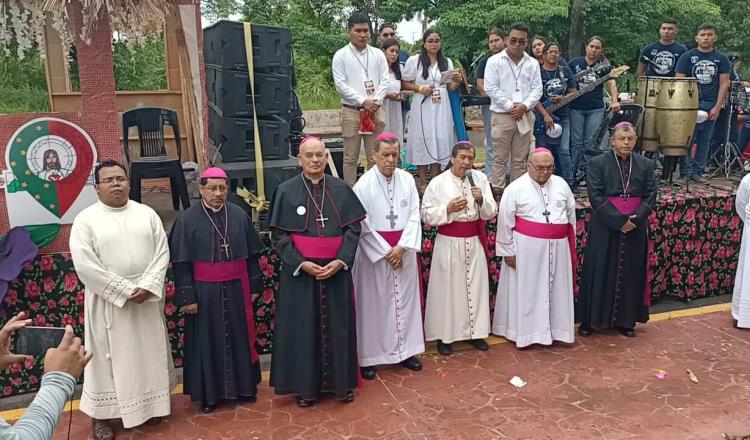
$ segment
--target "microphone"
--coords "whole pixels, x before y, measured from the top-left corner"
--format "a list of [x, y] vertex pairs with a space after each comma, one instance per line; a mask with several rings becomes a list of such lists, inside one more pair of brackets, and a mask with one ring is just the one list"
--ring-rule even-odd
[[662, 67], [648, 57], [646, 56], [642, 56], [641, 58], [646, 61], [653, 66], [660, 67]]
[[467, 170], [466, 172], [466, 176], [468, 179], [472, 188], [476, 186], [474, 182], [472, 174], [472, 170]]

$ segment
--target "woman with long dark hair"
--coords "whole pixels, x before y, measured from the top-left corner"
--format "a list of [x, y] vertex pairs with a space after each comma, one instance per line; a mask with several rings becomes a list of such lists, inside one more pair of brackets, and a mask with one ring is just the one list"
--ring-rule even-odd
[[407, 149], [407, 162], [417, 166], [420, 180], [420, 193], [424, 190], [428, 182], [427, 169], [430, 168], [430, 177], [434, 177], [441, 172], [441, 167], [449, 162], [455, 137], [453, 119], [448, 94], [448, 87], [452, 90], [458, 87], [457, 81], [460, 77], [460, 73], [454, 73], [452, 80], [449, 84], [441, 84], [441, 77], [444, 72], [453, 71], [453, 62], [443, 55], [441, 47], [441, 34], [433, 29], [428, 29], [423, 36], [421, 54], [410, 57], [405, 64], [402, 79], [403, 89], [415, 91], [416, 95], [413, 100], [408, 128], [409, 138]]
[[401, 92], [402, 86], [401, 82], [402, 78], [401, 67], [399, 62], [400, 46], [396, 39], [388, 39], [383, 42], [381, 47], [385, 54], [388, 64], [390, 77], [388, 90], [384, 104], [384, 108], [386, 112], [386, 123], [384, 131], [392, 133], [398, 136], [399, 145], [404, 145], [404, 131], [402, 113], [402, 104], [404, 97]]
[[[583, 151], [599, 148], [593, 142], [594, 135], [604, 119], [605, 113], [604, 93], [603, 88], [604, 84], [600, 84], [591, 91], [583, 95], [570, 103], [571, 150], [573, 171], [574, 177], [579, 173], [576, 180], [582, 180], [585, 175], [589, 157]], [[598, 36], [593, 36], [587, 42], [585, 51], [586, 55], [570, 60], [569, 66], [574, 75], [607, 61], [603, 53], [604, 47], [604, 40]], [[609, 68], [589, 73], [578, 79], [578, 89], [584, 88], [594, 83], [601, 77], [609, 74], [613, 69]], [[606, 82], [611, 98], [611, 104], [610, 108], [613, 113], [619, 112], [620, 108], [616, 83], [614, 79], [610, 79]]]

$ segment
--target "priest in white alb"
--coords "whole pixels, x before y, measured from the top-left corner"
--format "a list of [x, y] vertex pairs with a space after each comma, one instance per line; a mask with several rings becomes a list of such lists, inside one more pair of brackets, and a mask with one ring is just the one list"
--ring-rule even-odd
[[375, 379], [375, 365], [400, 363], [403, 367], [415, 371], [422, 370], [421, 361], [414, 356], [424, 351], [424, 340], [421, 311], [420, 268], [418, 253], [421, 249], [422, 233], [417, 189], [413, 176], [407, 172], [397, 168], [400, 151], [400, 145], [397, 135], [390, 133], [383, 133], [377, 137], [373, 155], [375, 166], [363, 175], [353, 189], [368, 214], [363, 223], [353, 270], [357, 309], [357, 324], [358, 358], [363, 379]]
[[125, 167], [114, 161], [104, 161], [95, 167], [95, 187], [100, 201], [78, 213], [73, 223], [70, 240], [70, 251], [77, 275], [86, 286], [84, 307], [85, 317], [84, 328], [86, 349], [95, 355], [85, 369], [80, 411], [92, 417], [92, 432], [94, 440], [112, 440], [115, 434], [111, 419], [121, 419], [124, 428], [132, 428], [144, 423], [155, 424], [170, 413], [170, 393], [175, 384], [174, 371], [164, 315], [165, 300], [164, 285], [169, 259], [167, 237], [160, 219], [152, 208], [128, 199], [129, 185]]
[[484, 339], [489, 335], [490, 325], [488, 261], [489, 254], [485, 221], [494, 217], [498, 211], [487, 177], [479, 171], [473, 170], [475, 150], [471, 143], [463, 141], [453, 146], [450, 168], [431, 180], [424, 194], [422, 204], [422, 218], [426, 225], [437, 227], [437, 235], [434, 242], [425, 313], [425, 335], [427, 341], [436, 340], [438, 352], [443, 355], [452, 355], [452, 342], [467, 340], [478, 350], [486, 351], [489, 347]]
[[504, 191], [500, 202], [496, 238], [496, 255], [503, 257], [495, 306], [492, 333], [514, 341], [519, 348], [535, 344], [550, 345], [555, 340], [570, 343], [574, 343], [574, 270], [576, 266], [575, 253], [575, 202], [573, 193], [564, 179], [554, 175], [554, 159], [552, 153], [545, 148], [537, 148], [530, 155], [526, 173], [511, 183]]
[[735, 205], [736, 212], [743, 223], [743, 230], [733, 292], [732, 309], [732, 314], [734, 321], [734, 326], [740, 328], [750, 328], [750, 217], [750, 175], [746, 175], [742, 180], [737, 190]]

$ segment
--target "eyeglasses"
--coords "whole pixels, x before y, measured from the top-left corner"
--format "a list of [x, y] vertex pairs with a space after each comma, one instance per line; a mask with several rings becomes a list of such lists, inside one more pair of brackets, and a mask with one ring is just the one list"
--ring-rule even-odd
[[396, 35], [396, 33], [395, 32], [387, 33], [385, 32], [381, 34], [384, 37], [395, 37]]
[[554, 165], [546, 166], [537, 166], [531, 163], [529, 163], [529, 165], [539, 172], [553, 172], [554, 170]]
[[517, 45], [524, 46], [526, 45], [528, 41], [527, 39], [509, 38], [509, 44], [513, 45]]
[[111, 177], [104, 179], [100, 180], [100, 183], [109, 184], [111, 184], [115, 182], [120, 183], [124, 183], [128, 181], [127, 177], [119, 176], [115, 176], [117, 177]]

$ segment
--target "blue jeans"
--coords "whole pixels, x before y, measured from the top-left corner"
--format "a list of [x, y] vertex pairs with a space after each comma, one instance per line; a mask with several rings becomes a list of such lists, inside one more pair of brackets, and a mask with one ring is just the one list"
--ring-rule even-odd
[[545, 133], [536, 137], [536, 145], [539, 147], [546, 147], [552, 151], [555, 159], [555, 173], [561, 176], [568, 184], [572, 186], [574, 182], [574, 178], [571, 154], [570, 149], [570, 122], [569, 117], [563, 117], [558, 122], [563, 129], [560, 138], [550, 141]]
[[[688, 154], [681, 159], [680, 166], [682, 171], [681, 173], [683, 177], [700, 176], [703, 172], [707, 162], [712, 138], [713, 131], [716, 121], [714, 120], [707, 120], [704, 122], [696, 125], [693, 138], [693, 142], [696, 146], [695, 157], [693, 158], [690, 153], [692, 148], [688, 150]], [[714, 102], [700, 101], [699, 108], [709, 113], [714, 104]]]
[[570, 139], [573, 175], [575, 176], [579, 170], [585, 172], [589, 160], [588, 155], [583, 153], [587, 150], [594, 150], [600, 147], [594, 144], [594, 136], [601, 124], [604, 118], [605, 112], [604, 108], [590, 110], [582, 110], [570, 109], [570, 127], [571, 135]]
[[484, 131], [486, 143], [486, 152], [484, 172], [488, 177], [492, 175], [493, 154], [492, 137], [492, 123], [491, 121], [492, 113], [488, 105], [482, 105], [481, 108]]

